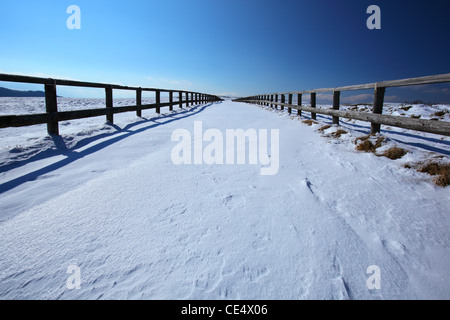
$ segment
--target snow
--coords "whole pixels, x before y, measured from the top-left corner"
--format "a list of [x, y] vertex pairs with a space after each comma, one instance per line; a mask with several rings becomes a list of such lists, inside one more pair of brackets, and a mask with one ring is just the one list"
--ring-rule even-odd
[[[450, 143], [447, 137], [393, 128], [382, 127], [387, 146], [398, 145], [410, 151], [402, 159], [394, 160], [355, 150], [354, 139], [368, 133], [371, 124], [341, 119], [341, 129], [348, 131], [339, 138], [330, 135], [339, 128], [333, 126], [321, 133], [317, 130], [332, 119], [318, 115], [318, 124], [309, 126], [300, 122], [310, 115], [304, 112], [304, 118], [248, 104], [226, 101], [170, 112], [165, 107], [161, 116], [145, 110], [142, 119], [131, 113], [115, 115], [115, 125], [104, 124], [104, 117], [73, 121], [61, 126], [61, 138], [45, 137], [45, 126], [0, 129], [0, 158], [0, 299], [446, 299], [450, 298], [449, 279], [449, 189], [435, 186], [428, 175], [404, 168], [403, 164], [435, 157], [446, 163], [450, 150]], [[179, 128], [193, 131], [194, 121], [202, 121], [203, 129], [280, 129], [280, 167], [277, 175], [265, 176], [260, 174], [261, 165], [174, 165], [171, 159], [172, 132]], [[77, 265], [81, 273], [81, 288], [72, 290], [67, 287], [67, 267]], [[381, 278], [380, 289], [368, 289], [366, 268], [379, 265]], [[428, 110], [415, 106], [406, 112], [427, 117], [436, 109], [448, 111], [448, 106], [435, 106]], [[101, 100], [90, 99], [78, 106], [93, 106]], [[75, 106], [73, 99], [61, 98], [61, 104]], [[3, 105], [22, 104], [5, 99]], [[403, 112], [397, 104], [390, 112]]]

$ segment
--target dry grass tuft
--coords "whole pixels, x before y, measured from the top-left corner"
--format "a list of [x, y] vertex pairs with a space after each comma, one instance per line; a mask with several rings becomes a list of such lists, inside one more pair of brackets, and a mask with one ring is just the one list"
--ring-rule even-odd
[[324, 130], [331, 128], [329, 127], [333, 127], [330, 125], [325, 125], [323, 126], [319, 129], [317, 130], [320, 132], [326, 131]]
[[344, 130], [340, 129], [337, 130], [337, 131], [331, 134], [332, 135], [335, 137], [341, 137], [342, 134], [347, 134], [348, 132]]
[[438, 163], [434, 162], [433, 162], [422, 165], [418, 170], [420, 172], [427, 173], [431, 175], [438, 175], [442, 169], [442, 165]]
[[[385, 140], [385, 137], [378, 137], [374, 145], [370, 139], [369, 141], [370, 135], [366, 135], [368, 136], [363, 136], [356, 138], [354, 142], [357, 146], [356, 145], [356, 150], [360, 151], [371, 152], [375, 152], [376, 149], [382, 146], [382, 144]], [[359, 141], [363, 141], [360, 144]]]
[[310, 126], [313, 124], [317, 124], [319, 123], [313, 120], [305, 120], [301, 122]]
[[421, 117], [421, 115], [411, 115], [410, 117], [414, 119], [420, 119]]
[[450, 173], [448, 170], [434, 179], [433, 180], [435, 184], [439, 186], [444, 187], [448, 186], [450, 183]]
[[433, 182], [438, 186], [445, 187], [450, 185], [450, 164], [444, 164], [436, 162], [428, 162], [426, 163], [421, 163], [414, 165], [405, 164], [404, 167], [407, 168], [415, 168], [419, 172], [426, 173], [434, 177]]
[[369, 139], [370, 137], [370, 135], [366, 135], [366, 136], [357, 137], [354, 141], [354, 145], [355, 144], [357, 145], [359, 141], [365, 141]]
[[376, 149], [382, 146], [382, 144], [385, 140], [385, 137], [380, 137], [376, 140], [375, 145], [375, 149]]
[[407, 111], [413, 107], [411, 106], [405, 106], [398, 108], [401, 109]]
[[407, 151], [401, 148], [397, 147], [393, 146], [395, 147], [392, 147], [383, 152], [380, 156], [384, 156], [390, 159], [395, 160], [400, 158], [404, 156], [407, 152]]
[[375, 150], [374, 146], [370, 140], [363, 140], [363, 142], [358, 144], [357, 143], [356, 150], [360, 151], [371, 152], [373, 152]]
[[447, 110], [443, 111], [438, 111], [431, 115], [435, 116], [440, 117], [441, 117], [445, 115], [445, 114], [449, 112], [450, 111]]

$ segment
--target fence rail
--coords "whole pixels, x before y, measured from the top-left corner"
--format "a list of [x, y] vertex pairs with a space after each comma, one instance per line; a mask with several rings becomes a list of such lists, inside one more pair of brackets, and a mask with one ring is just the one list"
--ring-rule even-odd
[[[246, 102], [251, 103], [269, 106], [276, 109], [280, 106], [282, 110], [287, 106], [289, 114], [295, 108], [300, 116], [302, 111], [311, 112], [311, 119], [316, 119], [316, 114], [332, 115], [332, 124], [339, 124], [339, 118], [342, 117], [371, 122], [371, 134], [380, 132], [381, 124], [408, 129], [450, 136], [450, 123], [441, 121], [417, 119], [382, 114], [386, 88], [394, 87], [442, 83], [450, 82], [450, 73], [437, 75], [380, 82], [332, 88], [326, 88], [310, 90], [290, 92], [264, 94], [235, 99], [234, 101]], [[341, 91], [365, 90], [363, 89], [374, 89], [374, 100], [372, 113], [340, 110], [340, 95]], [[321, 108], [317, 108], [316, 101], [316, 94], [321, 92], [333, 92], [333, 104], [331, 109]], [[302, 94], [310, 94], [310, 106], [304, 106], [302, 102]], [[292, 103], [293, 94], [297, 94], [297, 106]], [[288, 97], [288, 103], [286, 103], [286, 94]]]
[[[47, 124], [47, 132], [50, 134], [59, 135], [59, 126], [57, 122], [99, 116], [106, 116], [106, 120], [111, 123], [114, 123], [114, 114], [135, 111], [138, 117], [142, 117], [142, 110], [153, 109], [159, 114], [162, 107], [168, 107], [171, 112], [176, 104], [180, 109], [184, 105], [188, 106], [222, 100], [214, 95], [204, 93], [179, 90], [133, 87], [109, 84], [57, 79], [44, 78], [7, 74], [0, 74], [0, 81], [36, 84], [44, 84], [46, 112], [38, 114], [0, 116], [0, 128], [11, 127], [17, 127], [41, 124]], [[78, 110], [76, 111], [58, 111], [57, 98], [57, 86], [69, 86], [93, 88], [101, 88], [105, 89], [105, 96], [106, 108]], [[113, 90], [128, 90], [136, 92], [136, 105], [128, 106], [114, 107], [113, 102]], [[155, 103], [151, 104], [142, 104], [142, 91], [155, 92]], [[169, 102], [161, 102], [161, 92], [169, 93]], [[178, 93], [178, 101], [174, 101], [174, 93]]]

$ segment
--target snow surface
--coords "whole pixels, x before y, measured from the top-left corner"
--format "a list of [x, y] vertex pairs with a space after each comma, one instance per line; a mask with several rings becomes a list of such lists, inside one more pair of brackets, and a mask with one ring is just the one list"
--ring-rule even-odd
[[[336, 139], [330, 135], [339, 128], [332, 127], [319, 134], [318, 129], [332, 120], [318, 115], [319, 124], [308, 126], [300, 122], [303, 118], [253, 105], [225, 101], [171, 112], [166, 107], [160, 117], [152, 111], [144, 111], [144, 118], [138, 118], [132, 113], [115, 115], [115, 125], [104, 124], [104, 116], [61, 123], [61, 137], [45, 137], [45, 126], [0, 129], [0, 299], [446, 299], [450, 298], [449, 279], [449, 189], [435, 186], [428, 175], [404, 168], [403, 164], [433, 157], [448, 162], [450, 143], [447, 137], [383, 127], [388, 146], [399, 145], [410, 151], [403, 159], [395, 160], [355, 151], [354, 138], [368, 133], [370, 124], [342, 119], [340, 126], [349, 132]], [[171, 160], [172, 131], [182, 128], [192, 132], [194, 121], [201, 121], [205, 129], [280, 129], [280, 169], [276, 176], [260, 176], [260, 165], [174, 165]], [[81, 288], [72, 290], [66, 288], [67, 267], [77, 265], [81, 272]], [[372, 265], [380, 266], [381, 289], [368, 290], [366, 269]], [[91, 99], [80, 103], [80, 108], [97, 105], [100, 100]], [[20, 100], [2, 100], [3, 105], [25, 106]], [[431, 111], [415, 106], [407, 111], [429, 115]], [[62, 98], [61, 103], [74, 108], [74, 100]], [[443, 111], [449, 106], [436, 106]], [[390, 112], [400, 112], [398, 106]]]

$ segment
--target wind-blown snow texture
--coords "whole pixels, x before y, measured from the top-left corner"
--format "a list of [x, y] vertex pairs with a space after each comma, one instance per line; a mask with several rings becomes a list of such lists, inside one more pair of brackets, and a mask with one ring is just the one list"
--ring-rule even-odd
[[[253, 105], [227, 101], [171, 112], [158, 117], [148, 112], [142, 120], [130, 113], [116, 116], [116, 125], [101, 124], [104, 118], [69, 123], [61, 126], [62, 138], [37, 138], [45, 133], [45, 126], [2, 129], [2, 154], [0, 172], [0, 298], [5, 299], [433, 299], [450, 299], [449, 278], [449, 189], [435, 186], [426, 174], [403, 168], [403, 162], [421, 158], [428, 147], [447, 157], [450, 149], [447, 138], [398, 130], [390, 132], [391, 142], [409, 144], [411, 152], [404, 159], [394, 160], [355, 151], [351, 140], [368, 130], [369, 124], [342, 121], [342, 126], [351, 132], [339, 138], [324, 137], [317, 131], [318, 125], [310, 127], [284, 113], [275, 113]], [[194, 121], [203, 121], [203, 129], [280, 129], [280, 169], [276, 176], [260, 176], [260, 165], [174, 165], [171, 160], [171, 133], [180, 127], [192, 132]], [[81, 269], [81, 290], [68, 290], [66, 268], [75, 264]], [[368, 290], [366, 269], [371, 265], [378, 265], [381, 271], [381, 290]], [[18, 146], [10, 143], [19, 136], [22, 141]], [[326, 124], [329, 118], [318, 117]]]

